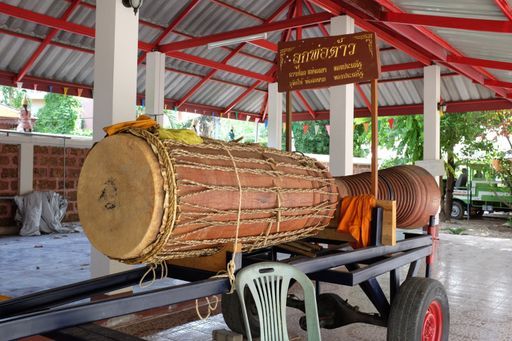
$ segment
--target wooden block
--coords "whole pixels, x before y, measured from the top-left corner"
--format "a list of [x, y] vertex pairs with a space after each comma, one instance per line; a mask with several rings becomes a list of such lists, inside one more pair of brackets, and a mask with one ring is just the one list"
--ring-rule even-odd
[[383, 208], [382, 236], [381, 243], [384, 245], [396, 245], [396, 201], [390, 200], [377, 200], [377, 205]]
[[[226, 265], [231, 259], [231, 255], [234, 250], [234, 243], [228, 243], [218, 252], [212, 255], [208, 256], [188, 258], [179, 259], [171, 260], [167, 261], [168, 264], [191, 268], [204, 270], [214, 272], [218, 272], [226, 269]], [[242, 248], [242, 244], [238, 243], [236, 249], [237, 253], [241, 252]]]
[[315, 237], [317, 238], [336, 241], [341, 241], [352, 242], [356, 241], [354, 239], [349, 233], [337, 231], [337, 228], [333, 227], [326, 227], [325, 229], [320, 231]]

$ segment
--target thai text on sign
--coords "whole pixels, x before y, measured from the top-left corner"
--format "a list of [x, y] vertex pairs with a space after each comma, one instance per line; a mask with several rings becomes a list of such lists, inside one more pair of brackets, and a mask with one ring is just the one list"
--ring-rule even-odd
[[354, 34], [316, 38], [285, 42], [280, 42], [278, 46], [279, 64], [277, 76], [278, 82], [278, 88], [280, 92], [295, 90], [326, 87], [365, 81], [378, 78], [380, 73], [380, 63], [379, 54], [376, 43], [376, 35], [372, 32], [362, 32]]

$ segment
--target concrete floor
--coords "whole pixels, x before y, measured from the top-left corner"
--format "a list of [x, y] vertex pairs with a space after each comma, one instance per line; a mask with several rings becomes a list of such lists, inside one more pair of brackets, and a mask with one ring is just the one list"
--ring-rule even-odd
[[[449, 295], [451, 320], [450, 340], [512, 340], [512, 262], [512, 240], [458, 235], [441, 234], [437, 260], [433, 275], [443, 283]], [[89, 278], [89, 243], [82, 233], [64, 235], [55, 235], [36, 237], [4, 237], [0, 239], [0, 295], [16, 296]], [[138, 335], [150, 340], [209, 340], [212, 330], [226, 328], [220, 315], [205, 320], [194, 322], [168, 330], [145, 328], [145, 333]], [[385, 340], [386, 330], [382, 328], [360, 324], [355, 324], [338, 329], [322, 331], [323, 340]], [[374, 311], [359, 288], [348, 288], [330, 285], [322, 285], [321, 292], [336, 292], [353, 304], [358, 305], [362, 311]], [[299, 314], [290, 311], [289, 323], [291, 336], [303, 340], [303, 335], [295, 323]], [[378, 279], [386, 289], [388, 276], [382, 276]]]

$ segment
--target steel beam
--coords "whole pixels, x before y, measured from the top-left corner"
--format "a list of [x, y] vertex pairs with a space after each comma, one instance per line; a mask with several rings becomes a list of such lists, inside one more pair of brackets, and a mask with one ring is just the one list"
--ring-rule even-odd
[[260, 111], [260, 116], [262, 117], [262, 121], [264, 121], [266, 116], [267, 111], [268, 93], [269, 92], [265, 92], [264, 98], [262, 102], [262, 105]]
[[[177, 73], [196, 78], [200, 78], [202, 80], [208, 75], [197, 74], [181, 70], [176, 69], [174, 68], [166, 67], [166, 71]], [[242, 88], [248, 90], [249, 86], [239, 83], [227, 80], [212, 77], [212, 78], [207, 79], [212, 81], [229, 85]], [[262, 90], [262, 89], [257, 88], [254, 90], [262, 92], [266, 92], [266, 90]]]
[[508, 20], [512, 21], [512, 9], [509, 5], [507, 1], [508, 0], [495, 0], [495, 2], [500, 9], [503, 13], [508, 19]]
[[460, 56], [453, 55], [449, 55], [447, 61], [452, 63], [483, 67], [508, 71], [512, 71], [512, 62], [508, 62], [492, 60], [483, 59], [475, 58]]
[[[199, 0], [191, 0], [185, 7], [169, 24], [164, 30], [152, 43], [152, 50], [156, 48], [167, 35], [175, 29], [177, 25], [182, 22], [185, 18], [196, 6], [199, 2]], [[141, 64], [145, 60], [146, 56], [149, 51], [146, 51], [138, 60], [137, 64]]]
[[358, 26], [364, 30], [375, 32], [379, 38], [391, 45], [403, 51], [407, 54], [426, 65], [430, 65], [432, 61], [431, 58], [427, 57], [416, 48], [412, 47], [411, 46], [410, 42], [403, 40], [393, 31], [383, 25], [379, 26], [379, 23], [369, 22], [365, 20], [370, 19], [364, 11], [359, 8], [354, 7], [352, 4], [345, 0], [336, 2], [332, 0], [308, 0], [311, 2], [334, 15], [347, 14], [353, 17], [357, 26]]
[[[309, 1], [305, 0], [303, 3], [309, 11], [311, 14], [315, 14], [316, 12], [312, 5], [311, 5]], [[329, 36], [329, 33], [323, 23], [319, 23], [318, 26], [324, 36]]]
[[[166, 29], [167, 27], [162, 25], [150, 22], [143, 19], [139, 19], [140, 24], [154, 29], [160, 30], [162, 31]], [[249, 53], [241, 51], [240, 53], [249, 57], [267, 62], [272, 62], [268, 60], [259, 56], [253, 55]], [[85, 2], [81, 2], [80, 5], [89, 9], [94, 10], [96, 9], [96, 5]], [[172, 32], [178, 35], [183, 36], [188, 38], [192, 38], [192, 36], [187, 34], [183, 32], [177, 31], [176, 29]], [[226, 47], [222, 47], [222, 48], [228, 51], [232, 51], [230, 49]], [[75, 0], [73, 0], [66, 0], [64, 1], [71, 2]], [[286, 0], [287, 2], [293, 0]]]
[[[68, 22], [64, 20], [45, 15], [20, 8], [3, 3], [0, 3], [0, 13], [1, 13], [27, 21], [42, 25], [48, 27], [64, 31], [93, 38], [95, 37], [95, 29], [88, 27]], [[140, 40], [138, 44], [139, 49], [147, 52], [152, 50], [151, 45]]]
[[[508, 110], [512, 109], [512, 103], [506, 99], [499, 98], [495, 99], [491, 99], [448, 102], [447, 105], [447, 113], [459, 113], [490, 110]], [[423, 103], [417, 103], [419, 104], [390, 106], [383, 106], [379, 107], [379, 116], [383, 117], [388, 116], [417, 115], [421, 115], [423, 112]], [[309, 113], [305, 112], [295, 112], [293, 115], [293, 121], [302, 121], [311, 120]], [[370, 111], [366, 108], [356, 108], [354, 116], [358, 118], [365, 117], [370, 117]], [[316, 120], [329, 120], [329, 111], [323, 110], [316, 112]]]
[[2, 320], [1, 326], [2, 332], [2, 337], [9, 340], [21, 337], [39, 334], [50, 331], [91, 322], [99, 320], [133, 313], [157, 307], [170, 305], [185, 301], [227, 292], [229, 288], [229, 281], [225, 278], [217, 278], [155, 290], [126, 297], [86, 304], [71, 306]]
[[214, 34], [208, 36], [195, 38], [171, 43], [159, 46], [159, 51], [166, 53], [206, 45], [209, 43], [217, 42], [229, 39], [238, 38], [257, 34], [283, 30], [300, 26], [321, 23], [329, 20], [332, 16], [332, 14], [326, 13], [320, 13], [307, 16], [271, 23], [226, 32]]
[[[37, 292], [8, 300], [0, 303], [0, 319], [20, 314], [61, 305], [70, 302], [91, 297], [92, 295], [105, 293], [137, 284], [141, 283], [141, 279], [145, 282], [152, 280], [151, 276], [143, 276], [150, 269], [146, 266], [135, 269], [88, 280]], [[156, 267], [155, 277], [160, 279], [161, 273], [161, 267]]]
[[[23, 33], [17, 32], [12, 31], [0, 28], [0, 33], [6, 34], [12, 36], [40, 43], [41, 43], [45, 40], [40, 38]], [[54, 41], [50, 41], [49, 44], [52, 45], [66, 49], [77, 51], [90, 54], [94, 54], [94, 49], [85, 48], [58, 42]]]
[[[214, 76], [218, 69], [213, 69], [200, 81], [191, 88], [176, 104], [178, 108], [182, 106], [190, 97], [210, 79]], [[268, 24], [277, 17], [288, 7], [292, 0], [286, 0], [267, 20]], [[244, 47], [246, 43], [242, 43], [229, 53], [221, 62], [221, 63], [225, 64], [231, 59], [238, 53], [240, 53], [242, 48]]]
[[385, 12], [380, 20], [386, 22], [411, 25], [415, 25], [439, 27], [455, 29], [469, 30], [500, 33], [512, 33], [512, 22], [508, 21], [489, 20], [469, 18], [459, 18], [455, 17], [439, 16], [416, 14], [392, 12]]
[[[48, 34], [29, 59], [21, 69], [16, 77], [15, 81], [20, 82], [41, 54], [46, 48], [50, 43], [55, 36], [59, 31], [58, 29], [52, 28]], [[59, 19], [67, 21], [73, 12], [78, 6], [82, 0], [74, 0], [68, 7]]]
[[65, 21], [67, 20], [60, 19], [24, 9], [4, 3], [0, 3], [0, 12], [9, 16], [15, 17], [20, 19], [49, 27], [56, 29], [65, 31], [94, 38], [95, 36], [95, 29], [76, 24]]
[[295, 94], [305, 107], [307, 111], [314, 120], [316, 118], [316, 114], [303, 95], [300, 91], [296, 91]]
[[273, 52], [277, 52], [277, 44], [275, 44], [269, 41], [262, 39], [258, 39], [260, 40], [256, 40], [248, 42], [248, 43], [253, 45], [267, 50]]
[[192, 55], [184, 53], [180, 51], [174, 51], [166, 54], [170, 57], [190, 62], [211, 68], [221, 70], [228, 72], [233, 73], [250, 78], [266, 82], [273, 82], [274, 78], [270, 76], [254, 72], [248, 70], [217, 62], [197, 56]]
[[396, 64], [386, 65], [382, 65], [381, 68], [381, 72], [390, 72], [397, 71], [414, 69], [418, 69], [423, 68], [424, 65], [420, 62], [409, 62], [407, 63]]
[[258, 16], [233, 5], [224, 2], [219, 0], [210, 0], [211, 2], [223, 7], [227, 8], [233, 11], [260, 22], [264, 22], [266, 20], [265, 19]]
[[366, 95], [363, 91], [360, 85], [361, 84], [356, 83], [354, 84], [357, 91], [363, 101], [370, 112], [372, 110], [370, 101], [369, 100]]
[[[408, 36], [404, 29], [403, 25], [389, 24], [388, 25], [394, 28], [406, 38], [410, 39], [421, 47], [425, 46], [425, 38], [435, 42], [445, 49], [448, 53], [462, 57], [462, 53], [456, 49], [442, 38], [428, 30], [426, 27], [418, 27], [417, 30], [425, 36], [423, 39], [420, 37], [414, 37]], [[454, 65], [443, 61], [441, 64], [473, 80], [482, 85], [485, 78], [486, 77], [490, 79], [495, 79], [495, 77], [483, 68], [464, 65]], [[375, 1], [391, 12], [398, 13], [404, 13], [401, 9], [390, 0], [377, 0]], [[504, 89], [493, 87], [488, 87], [493, 91], [502, 96], [506, 95]], [[435, 54], [435, 58], [444, 61], [448, 58], [446, 53], [441, 54]], [[415, 28], [408, 27], [409, 31]]]
[[261, 84], [261, 81], [256, 81], [245, 91], [233, 101], [224, 109], [224, 113], [228, 113], [239, 103], [251, 93], [257, 86]]
[[510, 89], [512, 89], [512, 82], [499, 81], [497, 80], [486, 79], [484, 82], [484, 85], [493, 86]]

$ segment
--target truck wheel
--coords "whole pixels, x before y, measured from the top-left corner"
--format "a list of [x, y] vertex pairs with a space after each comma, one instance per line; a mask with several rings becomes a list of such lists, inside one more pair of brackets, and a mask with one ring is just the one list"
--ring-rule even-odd
[[464, 212], [464, 208], [462, 203], [458, 201], [454, 201], [452, 205], [451, 218], [457, 219], [459, 220], [463, 218]]
[[[223, 294], [221, 301], [221, 309], [226, 325], [233, 331], [246, 336], [244, 320], [238, 295], [236, 292], [231, 294]], [[247, 311], [251, 332], [251, 336], [254, 338], [260, 336], [259, 323], [259, 319], [256, 306], [252, 297], [249, 292], [245, 298], [247, 306]]]
[[405, 281], [401, 286], [397, 297], [393, 300], [388, 321], [387, 336], [387, 341], [411, 340], [434, 341], [447, 341], [449, 332], [449, 310], [448, 299], [444, 287], [439, 281], [428, 278], [422, 278], [414, 277]]

